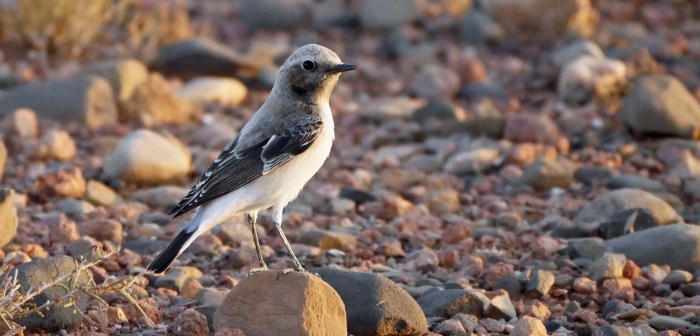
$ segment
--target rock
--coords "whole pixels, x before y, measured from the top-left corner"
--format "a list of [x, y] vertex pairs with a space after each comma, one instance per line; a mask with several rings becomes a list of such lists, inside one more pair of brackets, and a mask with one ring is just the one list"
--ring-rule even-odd
[[668, 316], [659, 315], [652, 317], [649, 321], [649, 325], [658, 330], [664, 331], [665, 330], [677, 330], [685, 328], [692, 327], [693, 324], [685, 320], [679, 318]]
[[148, 79], [136, 87], [133, 92], [130, 99], [123, 104], [121, 117], [126, 120], [139, 122], [142, 125], [148, 127], [160, 124], [182, 124], [190, 122], [192, 118], [192, 106], [185, 100], [176, 95], [175, 91], [161, 75], [156, 73], [149, 75]]
[[[285, 335], [316, 335], [343, 336], [347, 335], [347, 325], [344, 305], [338, 294], [327, 284], [320, 279], [308, 273], [291, 272], [280, 276], [278, 271], [259, 272], [241, 280], [230, 292], [214, 315], [214, 329], [218, 331], [227, 328], [237, 328], [242, 330], [246, 336]], [[275, 321], [274, 325], [268, 322]]]
[[312, 18], [312, 10], [316, 4], [308, 0], [246, 0], [241, 9], [240, 16], [244, 23], [253, 30], [285, 30], [297, 28], [308, 24]]
[[555, 281], [555, 277], [553, 273], [549, 271], [543, 270], [537, 270], [533, 272], [531, 278], [525, 286], [524, 291], [527, 294], [533, 294], [537, 296], [543, 296], [548, 294]]
[[597, 12], [588, 0], [529, 0], [525, 1], [513, 0], [490, 0], [484, 2], [485, 9], [510, 35], [545, 41], [552, 41], [567, 35], [578, 37], [585, 37], [592, 36], [595, 32], [598, 20]]
[[562, 48], [555, 51], [552, 55], [552, 61], [557, 67], [561, 68], [581, 57], [591, 57], [594, 59], [604, 59], [605, 55], [601, 48], [594, 42], [589, 40], [579, 40], [567, 45]]
[[299, 239], [299, 243], [311, 246], [315, 246], [325, 250], [334, 249], [349, 251], [355, 250], [357, 243], [356, 237], [353, 235], [337, 232], [322, 230], [310, 230], [302, 233]]
[[179, 314], [171, 324], [167, 327], [168, 334], [178, 336], [209, 336], [209, 329], [206, 317], [194, 309], [190, 308]]
[[622, 189], [627, 188], [640, 189], [652, 192], [664, 192], [668, 190], [665, 185], [657, 180], [654, 180], [646, 177], [635, 175], [618, 175], [610, 178], [607, 183], [607, 187], [610, 189]]
[[413, 116], [413, 120], [419, 123], [424, 123], [433, 120], [441, 120], [447, 122], [464, 121], [466, 118], [465, 112], [458, 106], [454, 105], [450, 100], [437, 98], [430, 100], [423, 106], [414, 111]]
[[588, 271], [591, 275], [591, 278], [595, 281], [606, 279], [615, 279], [623, 277], [623, 269], [627, 260], [624, 254], [605, 253], [604, 255], [599, 258], [589, 267]]
[[60, 121], [81, 121], [91, 129], [95, 129], [105, 125], [112, 124], [117, 121], [117, 111], [111, 87], [106, 80], [95, 76], [78, 76], [74, 78], [51, 80], [37, 84], [22, 86], [6, 92], [0, 96], [0, 114], [9, 114], [20, 108], [28, 108], [36, 112], [38, 117], [54, 119]]
[[574, 180], [574, 175], [576, 167], [574, 163], [564, 158], [560, 158], [556, 160], [552, 160], [545, 158], [540, 158], [525, 168], [522, 176], [518, 179], [516, 183], [522, 185], [528, 185], [539, 191], [547, 191], [555, 187], [562, 188], [568, 188]]
[[34, 191], [44, 197], [59, 197], [80, 198], [85, 194], [86, 188], [86, 183], [81, 170], [75, 167], [65, 167], [54, 171], [50, 171], [40, 176], [38, 176], [34, 182]]
[[53, 130], [46, 133], [32, 149], [28, 150], [32, 153], [30, 155], [32, 159], [41, 160], [46, 160], [48, 159], [60, 161], [66, 161], [72, 159], [77, 154], [77, 148], [75, 143], [69, 133], [61, 130]]
[[624, 63], [618, 60], [608, 59], [604, 58], [602, 59], [590, 56], [582, 56], [573, 61], [565, 66], [559, 77], [557, 90], [559, 98], [568, 105], [576, 106], [585, 105], [595, 98], [602, 99], [617, 97], [622, 94], [627, 85], [627, 70]]
[[578, 181], [587, 185], [600, 184], [605, 184], [612, 176], [612, 172], [610, 169], [602, 167], [582, 167], [575, 172], [575, 177]]
[[408, 119], [413, 115], [414, 111], [421, 107], [423, 104], [422, 100], [406, 97], [393, 97], [389, 98], [383, 98], [368, 104], [368, 108], [364, 111], [363, 116], [371, 120], [381, 122], [396, 119]]
[[460, 208], [460, 203], [459, 194], [456, 190], [452, 189], [445, 189], [445, 190], [433, 192], [427, 196], [427, 204], [429, 209], [431, 213], [437, 216], [443, 216], [451, 214], [455, 214], [459, 212]]
[[693, 274], [687, 271], [681, 270], [671, 270], [665, 278], [663, 282], [668, 285], [675, 289], [685, 284], [692, 282], [693, 278]]
[[243, 83], [238, 80], [233, 78], [215, 77], [200, 77], [190, 81], [176, 91], [176, 95], [181, 98], [190, 102], [201, 104], [211, 103], [229, 106], [238, 106], [246, 98], [248, 91], [247, 87]]
[[331, 268], [315, 268], [309, 271], [317, 274], [326, 282], [334, 288], [344, 302], [347, 313], [348, 333], [355, 335], [407, 335], [422, 334], [427, 332], [427, 322], [420, 307], [410, 295], [395, 283], [382, 275], [371, 273], [350, 272]]
[[450, 336], [464, 336], [468, 335], [463, 325], [459, 320], [450, 319], [441, 322], [441, 323], [434, 327], [433, 331], [439, 335]]
[[437, 254], [431, 249], [427, 247], [423, 247], [422, 249], [416, 250], [408, 254], [405, 259], [404, 262], [410, 267], [420, 271], [428, 272], [436, 270], [439, 263], [439, 258]]
[[360, 21], [365, 28], [374, 29], [383, 29], [394, 28], [417, 19], [421, 16], [423, 9], [423, 1], [419, 0], [364, 0], [360, 8]]
[[479, 148], [456, 154], [449, 159], [445, 165], [445, 170], [451, 173], [462, 175], [479, 173], [493, 166], [500, 156], [500, 154], [498, 150], [494, 148]]
[[248, 71], [252, 70], [257, 71], [258, 67], [240, 54], [232, 50], [227, 46], [211, 40], [203, 38], [193, 38], [168, 45], [159, 50], [158, 54], [153, 63], [155, 70], [162, 73], [170, 75], [179, 75], [187, 77], [194, 76], [215, 76], [234, 77], [239, 71], [243, 70]]
[[[6, 272], [3, 277], [16, 275], [20, 288], [20, 292], [25, 293], [30, 289], [37, 289], [46, 284], [54, 282], [58, 277], [75, 272], [76, 262], [73, 258], [64, 256], [32, 260]], [[14, 320], [29, 331], [45, 330], [52, 332], [62, 329], [73, 330], [80, 327], [83, 315], [76, 313], [76, 309], [85, 312], [88, 302], [88, 295], [79, 291], [75, 297], [74, 306], [65, 306], [61, 304], [52, 304], [46, 309], [40, 312], [44, 315], [33, 314]], [[50, 300], [58, 299], [64, 295], [65, 291], [60, 286], [52, 286], [31, 300], [35, 305], [40, 305]], [[87, 273], [81, 272], [76, 280], [79, 285], [86, 285], [90, 279]], [[70, 280], [59, 282], [67, 286]]]
[[30, 109], [26, 108], [18, 108], [5, 116], [0, 124], [0, 128], [3, 133], [21, 138], [36, 138], [39, 133], [39, 127], [36, 113]]
[[155, 283], [154, 282], [155, 287], [162, 287], [182, 291], [182, 290], [189, 279], [198, 279], [202, 277], [203, 273], [198, 269], [194, 267], [188, 266], [179, 266], [171, 269], [162, 276], [156, 278]]
[[94, 180], [89, 180], [87, 183], [85, 196], [87, 200], [95, 204], [105, 206], [110, 206], [122, 201], [121, 198], [116, 192], [106, 185], [98, 181]]
[[[445, 67], [434, 64], [430, 64], [422, 67], [420, 71], [416, 74], [408, 91], [413, 95], [424, 98], [441, 98], [448, 99], [454, 97], [460, 89], [460, 80], [457, 74], [453, 71]], [[407, 3], [412, 1], [403, 0], [402, 3]], [[382, 2], [388, 2], [385, 0], [379, 0]], [[388, 0], [389, 1], [396, 1], [394, 0]]]
[[80, 227], [80, 232], [84, 235], [92, 237], [100, 241], [111, 241], [118, 244], [121, 244], [123, 237], [123, 224], [115, 220], [98, 218], [92, 220], [82, 221]]
[[355, 212], [356, 206], [356, 202], [350, 199], [342, 198], [336, 198], [330, 201], [331, 211], [333, 215], [340, 216], [346, 216]]
[[102, 61], [86, 65], [81, 71], [82, 74], [92, 74], [106, 79], [110, 84], [113, 90], [114, 95], [119, 103], [127, 102], [131, 97], [136, 87], [146, 81], [148, 77], [148, 70], [144, 64], [137, 60], [133, 59], [119, 59], [117, 60], [110, 60]]
[[665, 202], [652, 194], [642, 190], [634, 189], [621, 189], [612, 191], [598, 197], [590, 203], [585, 205], [577, 214], [574, 218], [576, 225], [585, 230], [592, 231], [596, 229], [603, 223], [610, 219], [616, 213], [625, 210], [636, 208], [640, 208], [645, 209], [652, 213], [655, 221], [661, 225], [677, 222], [680, 217], [675, 210]]
[[658, 226], [651, 212], [645, 209], [636, 208], [621, 211], [614, 214], [610, 220], [610, 221], [603, 223], [600, 228], [601, 233], [604, 239], [610, 239], [622, 236], [630, 233], [639, 231]]
[[460, 37], [466, 42], [473, 45], [478, 45], [490, 42], [497, 42], [501, 41], [506, 37], [506, 33], [503, 27], [492, 19], [489, 15], [480, 10], [473, 9], [466, 14], [460, 22], [459, 29]]
[[497, 290], [502, 289], [508, 292], [509, 296], [513, 297], [514, 296], [519, 296], [522, 290], [522, 286], [517, 276], [513, 273], [509, 273], [502, 276], [497, 279], [493, 286], [493, 290]]
[[7, 245], [12, 240], [16, 234], [19, 222], [16, 210], [13, 203], [14, 202], [15, 192], [11, 189], [0, 189], [0, 247]]
[[177, 186], [161, 186], [157, 187], [138, 190], [131, 195], [132, 199], [150, 206], [153, 207], [163, 208], [168, 210], [176, 205], [187, 194], [188, 190]]
[[686, 224], [675, 224], [648, 229], [637, 232], [607, 241], [606, 244], [616, 252], [621, 253], [641, 266], [652, 264], [663, 265], [668, 265], [673, 269], [681, 269], [692, 271], [700, 267], [700, 227]]
[[516, 142], [533, 142], [554, 145], [558, 144], [561, 133], [558, 127], [551, 118], [543, 114], [520, 114], [507, 118], [503, 133], [503, 138]]
[[569, 239], [568, 243], [567, 250], [569, 257], [573, 259], [580, 258], [584, 258], [592, 260], [596, 260], [600, 257], [606, 252], [607, 248], [605, 245], [603, 240], [599, 238], [577, 238], [573, 239]]
[[491, 297], [489, 306], [486, 312], [486, 316], [495, 319], [504, 319], [508, 321], [516, 317], [516, 311], [510, 298], [509, 293], [505, 291], [501, 291], [495, 296]]
[[42, 220], [43, 224], [45, 222], [49, 229], [49, 239], [51, 242], [68, 243], [74, 241], [80, 237], [76, 223], [68, 219], [65, 215], [56, 213], [45, 216]]
[[482, 297], [475, 292], [458, 289], [449, 289], [445, 290], [438, 290], [432, 291], [420, 296], [417, 301], [426, 316], [428, 317], [441, 316], [439, 317], [449, 318], [459, 313], [462, 313], [480, 316], [484, 313], [484, 301]]
[[114, 179], [118, 178], [128, 182], [151, 184], [164, 183], [184, 176], [189, 171], [191, 157], [189, 151], [181, 144], [172, 138], [165, 137], [150, 130], [142, 129], [131, 132], [122, 139], [116, 149], [105, 161], [103, 168], [103, 178]]
[[631, 328], [626, 327], [618, 325], [608, 325], [606, 326], [601, 326], [597, 328], [593, 336], [633, 336], [634, 334]]
[[72, 217], [79, 218], [83, 218], [87, 215], [96, 211], [96, 208], [90, 203], [86, 201], [80, 200], [67, 199], [63, 199], [56, 203], [56, 209], [61, 212], [66, 214]]
[[353, 188], [349, 186], [343, 186], [341, 189], [338, 197], [353, 200], [357, 204], [361, 204], [369, 202], [373, 202], [377, 200], [376, 196], [366, 191], [361, 190]]
[[695, 138], [700, 135], [700, 104], [688, 91], [678, 79], [665, 75], [652, 75], [637, 78], [632, 84], [631, 90], [624, 98], [619, 114], [624, 122], [637, 132], [673, 135], [686, 138]]
[[528, 316], [522, 316], [518, 321], [510, 334], [512, 336], [547, 336], [547, 331], [543, 323], [538, 319]]

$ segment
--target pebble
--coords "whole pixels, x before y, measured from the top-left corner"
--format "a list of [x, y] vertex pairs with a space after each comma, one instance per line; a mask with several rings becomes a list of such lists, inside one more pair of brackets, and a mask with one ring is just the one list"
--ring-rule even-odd
[[19, 224], [19, 220], [17, 215], [17, 211], [13, 203], [15, 196], [15, 191], [11, 189], [0, 189], [0, 248], [10, 243], [17, 233], [17, 229]]
[[519, 319], [510, 335], [515, 336], [543, 336], [547, 335], [547, 331], [543, 323], [538, 319], [527, 316], [524, 316]]
[[624, 254], [605, 253], [604, 255], [599, 258], [590, 266], [588, 270], [593, 281], [598, 281], [604, 279], [614, 279], [621, 278], [623, 274], [623, 269], [627, 260]]
[[[689, 270], [696, 269], [700, 264], [700, 228], [694, 225], [682, 224], [674, 224], [649, 229], [637, 232], [607, 241], [606, 245], [642, 266], [653, 264], [662, 265], [668, 265], [673, 269], [685, 269]], [[644, 245], [648, 248], [638, 248]]]
[[543, 296], [548, 294], [553, 285], [555, 281], [555, 277], [553, 273], [549, 271], [543, 270], [537, 270], [532, 272], [532, 276], [525, 286], [524, 291], [527, 294], [533, 294], [539, 296]]
[[482, 298], [473, 292], [460, 289], [449, 289], [447, 290], [437, 290], [426, 293], [420, 296], [417, 301], [426, 316], [430, 317], [439, 316], [446, 318], [450, 318], [459, 313], [463, 313], [472, 315], [481, 316], [484, 312], [484, 303]]

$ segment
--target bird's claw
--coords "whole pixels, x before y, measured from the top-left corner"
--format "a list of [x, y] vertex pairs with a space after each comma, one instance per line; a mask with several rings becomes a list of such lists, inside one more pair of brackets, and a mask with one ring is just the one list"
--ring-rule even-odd
[[249, 275], [253, 275], [253, 274], [261, 272], [267, 271], [271, 270], [266, 266], [262, 266], [264, 267], [253, 268], [249, 271]]
[[285, 275], [292, 272], [299, 272], [306, 273], [306, 270], [302, 267], [296, 268], [286, 268], [279, 271], [277, 276], [277, 280], [279, 280], [280, 276]]

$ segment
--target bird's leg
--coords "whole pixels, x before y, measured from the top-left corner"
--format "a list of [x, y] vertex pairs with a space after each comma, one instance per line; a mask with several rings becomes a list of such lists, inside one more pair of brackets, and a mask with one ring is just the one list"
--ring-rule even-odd
[[262, 271], [266, 271], [269, 270], [262, 256], [261, 251], [260, 243], [258, 237], [256, 227], [256, 223], [257, 213], [254, 213], [246, 215], [252, 234], [253, 238], [260, 267], [259, 268], [255, 268], [250, 271], [251, 274]]
[[[290, 257], [292, 258], [294, 266], [294, 270], [302, 272], [305, 271], [301, 264], [295, 255], [282, 229], [281, 224], [282, 220], [281, 211], [279, 211], [279, 214], [276, 214], [274, 220], [275, 227], [278, 233], [282, 239]], [[289, 272], [288, 270], [284, 270], [281, 272], [285, 273]]]

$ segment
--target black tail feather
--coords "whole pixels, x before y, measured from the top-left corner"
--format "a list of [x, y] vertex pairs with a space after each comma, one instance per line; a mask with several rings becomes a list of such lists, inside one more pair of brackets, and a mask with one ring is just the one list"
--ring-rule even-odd
[[183, 229], [157, 257], [148, 265], [147, 269], [156, 273], [161, 273], [165, 271], [172, 263], [176, 259], [180, 252], [183, 246], [194, 233], [188, 233]]

